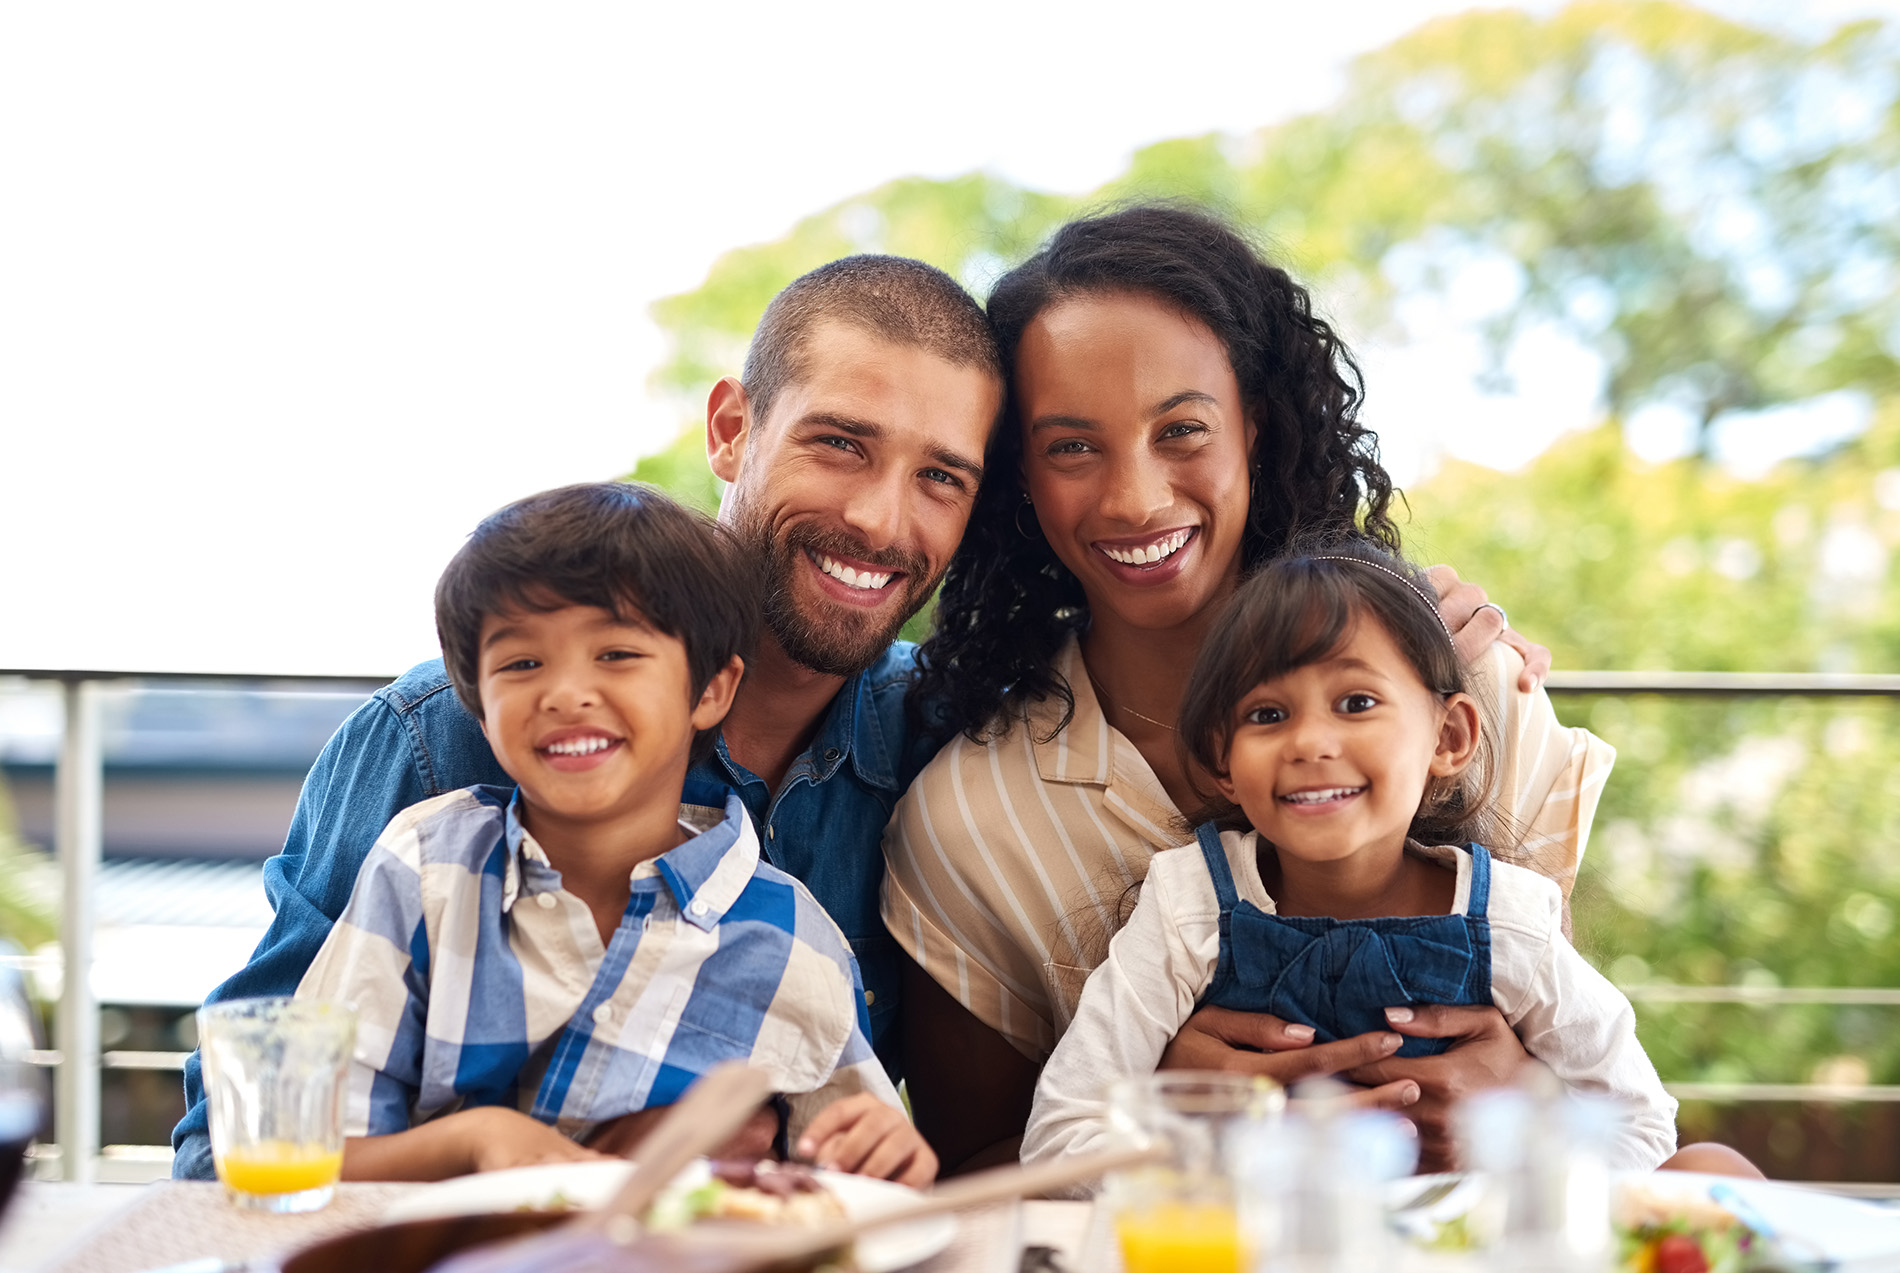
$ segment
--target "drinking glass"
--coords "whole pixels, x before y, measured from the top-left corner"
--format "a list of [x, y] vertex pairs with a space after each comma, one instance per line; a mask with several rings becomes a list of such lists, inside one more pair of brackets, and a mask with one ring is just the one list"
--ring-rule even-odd
[[1164, 1143], [1169, 1151], [1165, 1162], [1110, 1175], [1099, 1203], [1113, 1225], [1126, 1273], [1240, 1273], [1248, 1264], [1237, 1220], [1231, 1163], [1233, 1146], [1249, 1130], [1278, 1117], [1286, 1104], [1283, 1090], [1267, 1078], [1214, 1072], [1172, 1071], [1115, 1083], [1109, 1091], [1109, 1118], [1117, 1143], [1133, 1146]]
[[197, 1018], [215, 1167], [233, 1201], [242, 1207], [277, 1212], [318, 1210], [330, 1200], [341, 1169], [345, 1085], [356, 1034], [356, 1013], [350, 1005], [286, 998], [232, 1000], [199, 1009]]

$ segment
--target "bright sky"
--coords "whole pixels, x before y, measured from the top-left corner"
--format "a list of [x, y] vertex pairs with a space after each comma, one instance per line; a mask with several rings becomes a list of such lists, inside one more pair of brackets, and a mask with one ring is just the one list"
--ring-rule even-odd
[[[336, 1], [322, 5], [81, 3], [0, 8], [0, 546], [0, 667], [388, 674], [436, 652], [429, 603], [438, 570], [480, 516], [515, 497], [562, 482], [612, 476], [671, 439], [683, 421], [644, 387], [664, 350], [646, 309], [655, 298], [694, 287], [722, 250], [783, 234], [797, 218], [891, 178], [990, 169], [1044, 189], [1084, 191], [1113, 175], [1140, 144], [1215, 129], [1243, 131], [1328, 102], [1347, 60], [1461, 4], [1437, 0], [1340, 0], [1318, 7], [1178, 0], [1171, 5], [974, 0], [950, 8], [852, 0], [822, 3], [438, 5]], [[1562, 429], [1589, 421], [1597, 372], [1561, 345], [1526, 353], [1535, 398], [1479, 401], [1465, 378], [1477, 355], [1453, 334], [1437, 346], [1370, 351], [1374, 420], [1403, 479], [1445, 451], [1522, 464]], [[1812, 0], [1796, 21], [1900, 9], [1900, 1]], [[1723, 10], [1786, 21], [1787, 6], [1735, 0]]]

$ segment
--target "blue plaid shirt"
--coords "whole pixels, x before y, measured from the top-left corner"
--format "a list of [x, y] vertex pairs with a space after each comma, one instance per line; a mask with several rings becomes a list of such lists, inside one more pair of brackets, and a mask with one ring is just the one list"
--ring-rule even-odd
[[367, 856], [347, 906], [297, 990], [298, 996], [354, 1002], [360, 1022], [345, 1122], [347, 1135], [387, 1134], [459, 1108], [491, 1104], [518, 1108], [578, 1139], [603, 1120], [676, 1100], [696, 1078], [723, 1060], [745, 1060], [771, 1071], [777, 1090], [791, 1095], [793, 1136], [825, 1103], [866, 1090], [895, 1106], [899, 1099], [871, 1049], [857, 968], [841, 932], [800, 882], [764, 862], [741, 800], [730, 793], [722, 810], [684, 804], [681, 821], [693, 838], [632, 871], [630, 901], [605, 948], [587, 903], [562, 888], [560, 875], [521, 824], [513, 792], [478, 786], [432, 798], [397, 815]]

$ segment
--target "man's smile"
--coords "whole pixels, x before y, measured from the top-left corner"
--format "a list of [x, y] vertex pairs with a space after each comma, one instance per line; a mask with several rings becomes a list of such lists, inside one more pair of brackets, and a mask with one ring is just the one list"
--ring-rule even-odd
[[853, 565], [849, 562], [827, 554], [808, 549], [806, 553], [809, 559], [825, 574], [837, 580], [849, 588], [862, 591], [875, 591], [885, 589], [894, 578], [901, 577], [901, 572], [878, 570], [866, 564]]

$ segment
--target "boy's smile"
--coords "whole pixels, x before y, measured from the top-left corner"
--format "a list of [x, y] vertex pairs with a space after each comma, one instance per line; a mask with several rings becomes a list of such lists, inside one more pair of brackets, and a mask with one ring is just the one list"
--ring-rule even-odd
[[544, 849], [582, 828], [664, 833], [662, 850], [678, 841], [669, 829], [678, 817], [678, 798], [696, 731], [717, 724], [730, 700], [730, 685], [723, 695], [695, 692], [683, 642], [651, 627], [631, 612], [624, 619], [594, 606], [565, 606], [544, 612], [510, 611], [485, 618], [478, 649], [478, 687], [485, 733], [501, 765], [521, 788], [525, 819]]

